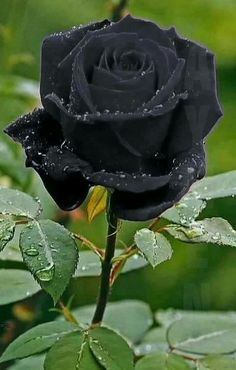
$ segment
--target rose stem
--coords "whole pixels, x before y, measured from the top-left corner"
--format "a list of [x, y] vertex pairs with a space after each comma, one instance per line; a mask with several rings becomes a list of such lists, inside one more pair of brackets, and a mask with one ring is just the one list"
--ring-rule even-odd
[[116, 22], [123, 18], [125, 12], [125, 8], [126, 8], [128, 4], [128, 0], [120, 0], [118, 4], [114, 4], [112, 8], [111, 20], [114, 22]]
[[110, 289], [110, 278], [112, 266], [112, 260], [114, 256], [115, 250], [117, 231], [118, 219], [114, 214], [109, 203], [107, 212], [108, 218], [108, 228], [106, 249], [104, 258], [102, 262], [102, 268], [100, 284], [99, 292], [97, 302], [96, 309], [92, 321], [92, 325], [99, 325], [102, 321], [108, 300]]

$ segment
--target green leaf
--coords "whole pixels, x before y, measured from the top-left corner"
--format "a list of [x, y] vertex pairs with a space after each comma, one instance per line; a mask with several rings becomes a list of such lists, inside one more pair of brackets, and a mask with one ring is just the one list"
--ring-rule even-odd
[[187, 311], [183, 310], [168, 309], [166, 310], [159, 310], [155, 313], [155, 317], [158, 324], [167, 328], [175, 321], [186, 318], [193, 321], [196, 320], [206, 320], [208, 319], [218, 321], [216, 320], [226, 319], [231, 320], [231, 322], [235, 324], [236, 322], [236, 312], [234, 311], [195, 311], [191, 310]]
[[43, 364], [44, 364], [45, 357], [44, 355], [40, 355], [38, 356], [34, 356], [17, 361], [16, 363], [8, 368], [8, 370], [44, 370]]
[[8, 245], [0, 254], [0, 261], [9, 261], [22, 262], [23, 264], [22, 255], [20, 251], [19, 248], [12, 245]]
[[44, 366], [44, 370], [95, 370], [101, 370], [101, 367], [93, 355], [89, 347], [88, 340], [88, 333], [77, 332], [77, 333], [68, 334], [57, 342], [56, 343], [47, 354]]
[[210, 356], [205, 358], [202, 360], [198, 361], [197, 366], [197, 370], [236, 370], [236, 360], [228, 357], [222, 356]]
[[157, 327], [155, 328], [150, 330], [142, 339], [141, 343], [138, 344], [140, 345], [135, 346], [135, 352], [136, 356], [142, 356], [155, 352], [168, 352], [169, 347], [168, 346], [166, 339], [166, 328], [162, 327]]
[[137, 254], [134, 255], [128, 259], [128, 260], [125, 264], [121, 272], [121, 273], [125, 273], [138, 269], [142, 268], [148, 265], [148, 263], [146, 259], [141, 256]]
[[97, 216], [106, 210], [107, 198], [107, 189], [101, 186], [95, 186], [93, 190], [90, 198], [88, 202], [87, 207], [88, 221], [91, 222]]
[[232, 196], [236, 195], [236, 171], [233, 171], [225, 173], [209, 177], [206, 177], [193, 185], [191, 189], [190, 195], [193, 195], [194, 197], [198, 197], [202, 199], [211, 199]]
[[50, 322], [39, 325], [29, 330], [14, 340], [7, 348], [3, 354], [0, 358], [0, 363], [11, 360], [23, 358], [34, 354], [39, 353], [49, 348], [60, 338], [69, 333], [74, 331], [78, 331], [78, 326], [64, 321], [58, 322]]
[[20, 246], [24, 260], [30, 270], [43, 289], [51, 295], [55, 303], [57, 301], [64, 291], [68, 284], [76, 268], [78, 257], [78, 251], [76, 243], [69, 231], [62, 226], [50, 220], [43, 220], [38, 222], [34, 221], [22, 230], [20, 237]]
[[22, 225], [17, 225], [16, 229], [15, 227], [14, 237], [8, 243], [7, 248], [3, 248], [5, 249], [0, 253], [0, 261], [10, 261], [21, 262], [23, 265], [23, 260], [21, 252], [19, 248], [19, 238], [21, 231], [25, 226], [24, 224]]
[[137, 363], [135, 367], [135, 370], [190, 370], [191, 368], [189, 364], [183, 359], [177, 356], [172, 354], [162, 353], [156, 353], [158, 354], [149, 355], [143, 358], [139, 361]]
[[40, 204], [29, 195], [14, 189], [10, 189], [1, 187], [0, 190], [0, 213], [4, 215], [9, 215], [20, 216], [30, 218], [36, 218], [40, 214], [41, 210]]
[[[90, 251], [85, 251], [80, 253], [80, 259], [74, 276], [76, 277], [80, 277], [99, 276], [101, 273], [101, 262], [98, 256], [92, 252]], [[147, 261], [143, 258], [141, 256], [135, 255], [134, 254], [127, 262], [124, 267], [122, 271], [122, 273], [124, 273], [137, 269], [141, 268], [147, 265]], [[116, 253], [116, 257], [124, 251], [121, 249], [117, 249], [115, 255]]]
[[202, 355], [219, 354], [227, 354], [236, 351], [236, 321], [225, 317], [211, 318], [206, 315], [205, 317], [187, 317], [173, 322], [169, 328], [167, 338], [170, 347], [178, 351]]
[[0, 269], [0, 305], [5, 305], [17, 301], [22, 300], [31, 296], [41, 290], [40, 286], [35, 282], [31, 275], [28, 271], [12, 269]]
[[9, 176], [12, 180], [21, 185], [23, 185], [27, 179], [27, 169], [22, 168], [22, 162], [20, 159], [16, 158], [16, 156], [10, 146], [6, 143], [2, 141], [0, 143], [0, 170], [3, 175]]
[[188, 312], [195, 313], [195, 311], [187, 311], [171, 309], [166, 309], [168, 310], [158, 310], [155, 314], [155, 318], [158, 324], [165, 327], [166, 328], [175, 321], [179, 319], [183, 318], [184, 315], [190, 313]]
[[178, 204], [164, 212], [161, 216], [162, 217], [168, 220], [177, 224], [184, 225], [188, 225], [192, 223], [206, 206], [206, 202], [203, 201], [203, 200], [191, 197], [186, 197], [181, 200]]
[[1, 252], [9, 241], [14, 237], [15, 227], [15, 222], [9, 219], [0, 219], [0, 252]]
[[215, 318], [224, 316], [225, 318], [225, 314], [218, 312], [210, 311], [204, 312], [206, 311], [195, 311], [189, 310], [189, 311], [170, 309], [166, 309], [168, 310], [158, 310], [155, 314], [155, 318], [158, 324], [167, 328], [175, 321], [179, 320], [183, 318], [187, 318], [191, 317], [194, 321], [195, 318], [199, 318], [207, 316], [208, 317]]
[[125, 340], [120, 336], [113, 331], [107, 328], [103, 327], [99, 327], [94, 329], [90, 331], [89, 342], [89, 346], [97, 360], [106, 370], [129, 370], [133, 369], [133, 354], [130, 348]]
[[90, 251], [82, 251], [84, 252], [80, 252], [80, 256], [78, 265], [75, 272], [74, 277], [82, 277], [95, 276], [99, 276], [101, 273], [101, 261], [99, 257], [94, 253]]
[[140, 251], [142, 252], [150, 264], [155, 267], [159, 264], [171, 258], [173, 252], [170, 244], [166, 238], [162, 234], [156, 233], [146, 228], [136, 231], [135, 238], [135, 242]]
[[226, 245], [236, 247], [236, 232], [229, 223], [225, 220], [221, 218], [210, 218], [195, 222], [188, 228], [181, 226], [171, 225], [166, 229], [172, 236], [185, 242], [196, 243], [209, 243], [222, 245]]
[[[102, 324], [106, 325], [115, 330], [128, 339], [133, 342], [136, 342], [140, 340], [148, 329], [152, 326], [153, 322], [153, 318], [152, 313], [149, 306], [145, 303], [141, 301], [133, 300], [124, 300], [119, 302], [109, 303], [107, 306]], [[73, 311], [73, 313], [79, 322], [86, 324], [91, 322], [92, 317], [94, 313], [95, 307], [94, 305], [89, 305], [77, 309]]]

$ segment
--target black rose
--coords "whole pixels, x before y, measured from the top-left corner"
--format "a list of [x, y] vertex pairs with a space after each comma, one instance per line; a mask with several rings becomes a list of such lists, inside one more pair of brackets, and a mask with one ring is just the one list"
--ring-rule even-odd
[[111, 204], [118, 217], [131, 220], [144, 220], [156, 217], [179, 200], [184, 195], [195, 180], [205, 175], [205, 165], [203, 140], [222, 114], [216, 94], [216, 86], [214, 57], [211, 52], [191, 41], [181, 38], [174, 29], [163, 30], [153, 23], [128, 16], [117, 23], [105, 21], [51, 35], [43, 41], [42, 51], [41, 92], [43, 108], [20, 118], [5, 130], [15, 140], [20, 142], [24, 147], [27, 155], [26, 165], [32, 167], [38, 172], [50, 194], [62, 209], [72, 210], [83, 202], [91, 186], [99, 184], [113, 189]]

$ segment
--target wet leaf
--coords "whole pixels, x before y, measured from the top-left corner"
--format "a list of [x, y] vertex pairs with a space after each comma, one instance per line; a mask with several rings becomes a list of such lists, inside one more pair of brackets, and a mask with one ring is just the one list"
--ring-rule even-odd
[[15, 226], [15, 222], [9, 219], [0, 219], [0, 252], [2, 251], [7, 244], [14, 236]]
[[216, 320], [227, 318], [225, 319], [230, 319], [232, 323], [236, 323], [236, 312], [234, 311], [204, 311], [182, 310], [169, 309], [165, 310], [159, 310], [155, 313], [155, 317], [158, 324], [167, 328], [175, 321], [185, 318], [187, 318], [193, 320], [198, 320], [205, 319]]
[[57, 342], [51, 349], [47, 354], [44, 366], [44, 370], [95, 370], [101, 370], [101, 367], [93, 355], [89, 347], [88, 338], [88, 333], [82, 333], [78, 332], [76, 333], [68, 334]]
[[19, 246], [19, 238], [21, 231], [25, 226], [26, 225], [17, 225], [17, 227], [15, 229], [14, 235], [13, 239], [10, 240], [7, 246], [0, 254], [0, 261], [11, 261], [22, 262], [23, 264], [23, 260], [21, 252]]
[[168, 331], [168, 337], [167, 335], [168, 342], [171, 348], [179, 351], [201, 355], [220, 354], [227, 354], [236, 351], [236, 322], [230, 318], [223, 317], [215, 318], [211, 318], [207, 315], [204, 317], [186, 317], [172, 323]]
[[135, 365], [135, 370], [190, 370], [191, 368], [189, 364], [183, 359], [182, 358], [172, 354], [164, 353], [157, 353], [150, 355], [146, 356], [137, 362], [136, 367]]
[[197, 370], [236, 370], [236, 361], [235, 359], [223, 356], [211, 356], [207, 357], [202, 360], [198, 361], [197, 366]]
[[3, 354], [0, 358], [0, 363], [11, 360], [16, 359], [23, 358], [34, 354], [39, 353], [49, 348], [59, 339], [69, 333], [74, 331], [78, 331], [78, 326], [74, 324], [69, 323], [65, 321], [57, 322], [48, 322], [34, 327], [18, 337], [9, 345]]
[[200, 199], [197, 199], [193, 197], [192, 198], [187, 196], [187, 197], [183, 198], [181, 202], [178, 203], [173, 207], [164, 212], [161, 216], [162, 217], [168, 220], [177, 224], [185, 225], [189, 225], [190, 224], [198, 217], [201, 212], [206, 206], [206, 202]]
[[98, 327], [90, 331], [89, 340], [89, 345], [91, 350], [99, 363], [107, 370], [133, 370], [133, 354], [130, 348], [126, 342], [123, 338], [113, 331], [107, 328], [103, 327]]
[[14, 247], [13, 245], [9, 246], [9, 244], [0, 254], [0, 261], [8, 261], [23, 262], [22, 257], [22, 255], [18, 247]]
[[0, 305], [8, 304], [17, 301], [22, 300], [31, 296], [41, 290], [40, 286], [36, 283], [31, 275], [28, 271], [12, 269], [0, 269]]
[[[152, 326], [153, 322], [153, 316], [149, 306], [145, 303], [141, 301], [133, 300], [124, 300], [119, 302], [109, 303], [107, 306], [104, 317], [103, 323], [111, 328], [115, 330], [128, 339], [133, 342], [136, 342], [140, 340], [148, 329]], [[90, 323], [95, 310], [95, 305], [89, 305], [74, 310], [73, 313], [79, 322], [86, 324]]]
[[210, 218], [206, 219], [192, 223], [188, 228], [183, 226], [170, 225], [166, 230], [174, 237], [185, 242], [194, 243], [209, 243], [221, 245], [225, 245], [229, 246], [236, 247], [236, 232], [229, 223], [225, 220], [221, 218]]
[[87, 205], [88, 221], [91, 222], [92, 222], [94, 218], [106, 210], [107, 198], [107, 191], [104, 187], [100, 186], [96, 186], [92, 191], [92, 193]]
[[128, 259], [128, 260], [125, 264], [121, 272], [122, 273], [124, 273], [132, 271], [137, 269], [142, 268], [148, 265], [148, 263], [146, 259], [141, 256], [137, 254], [134, 255]]
[[236, 171], [232, 171], [213, 176], [206, 177], [194, 184], [191, 188], [190, 195], [196, 197], [203, 199], [211, 199], [225, 197], [232, 196], [236, 195]]
[[12, 180], [21, 185], [25, 184], [27, 180], [27, 169], [22, 168], [22, 162], [18, 157], [17, 159], [13, 151], [10, 146], [6, 143], [2, 141], [0, 143], [0, 169], [1, 173], [5, 176], [9, 176]]
[[59, 224], [49, 220], [43, 220], [38, 222], [34, 221], [22, 230], [20, 237], [20, 246], [24, 260], [32, 274], [39, 283], [43, 289], [51, 295], [55, 303], [59, 299], [67, 286], [75, 270], [78, 259], [78, 251], [76, 243], [69, 231]]
[[17, 361], [16, 363], [8, 368], [8, 370], [44, 370], [43, 364], [44, 364], [45, 357], [44, 355], [40, 355], [38, 356], [34, 356]]
[[10, 215], [26, 217], [31, 218], [36, 218], [40, 214], [41, 210], [40, 204], [30, 196], [28, 194], [21, 192], [17, 190], [0, 187], [0, 213], [4, 215]]
[[135, 242], [140, 251], [142, 252], [150, 264], [154, 267], [163, 262], [171, 258], [173, 252], [170, 244], [166, 238], [162, 234], [154, 232], [146, 228], [136, 231], [135, 238]]
[[149, 354], [155, 352], [168, 352], [169, 347], [168, 346], [166, 339], [166, 328], [162, 327], [157, 327], [153, 329], [152, 329], [146, 333], [146, 334], [142, 339], [141, 343], [140, 343], [136, 346], [135, 347], [135, 352], [136, 356], [141, 356]]

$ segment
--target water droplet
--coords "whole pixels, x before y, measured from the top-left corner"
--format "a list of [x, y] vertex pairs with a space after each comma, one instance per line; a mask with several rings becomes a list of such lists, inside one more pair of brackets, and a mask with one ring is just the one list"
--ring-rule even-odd
[[48, 267], [41, 269], [39, 269], [36, 273], [37, 278], [41, 281], [48, 281], [52, 280], [52, 279], [54, 275], [55, 268], [54, 264], [50, 264]]
[[40, 255], [39, 254], [39, 253], [37, 249], [33, 247], [30, 248], [25, 251], [25, 254], [28, 256], [32, 256], [32, 257]]
[[176, 208], [180, 209], [189, 207], [185, 204], [187, 203], [181, 202], [181, 203], [177, 203], [176, 206]]
[[195, 171], [193, 167], [188, 167], [187, 170], [189, 174], [193, 173]]

